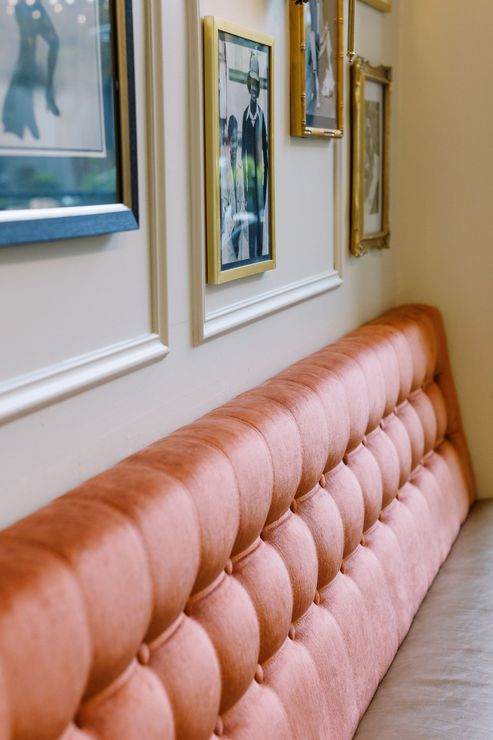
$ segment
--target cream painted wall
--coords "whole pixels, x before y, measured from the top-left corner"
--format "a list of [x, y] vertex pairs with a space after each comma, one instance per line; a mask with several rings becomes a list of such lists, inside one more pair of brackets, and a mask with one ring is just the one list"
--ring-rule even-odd
[[[167, 318], [170, 353], [164, 360], [0, 426], [0, 524], [7, 524], [131, 453], [267, 377], [392, 305], [396, 298], [397, 250], [371, 254], [359, 260], [345, 256], [343, 286], [194, 347], [191, 340], [192, 309], [191, 288], [192, 242], [190, 220], [191, 173], [188, 110], [187, 3], [163, 0], [163, 89], [165, 118], [163, 162], [158, 148], [151, 154], [165, 170], [166, 190], [159, 208], [167, 213], [165, 236], [159, 250], [167, 250]], [[149, 244], [153, 215], [145, 207], [147, 192], [146, 140], [145, 55], [149, 53], [142, 14], [145, 3], [135, 2], [135, 33], [137, 62], [140, 178], [142, 225], [140, 232], [57, 244], [17, 247], [0, 251], [0, 383], [63, 361], [151, 331], [149, 263]], [[311, 249], [310, 239], [301, 243], [295, 231], [285, 227], [290, 218], [311, 218], [309, 232], [327, 239], [328, 263], [332, 246], [327, 228], [333, 217], [333, 188], [328, 149], [315, 158], [312, 142], [291, 141], [288, 135], [289, 122], [282, 112], [288, 111], [287, 2], [283, 0], [265, 2], [271, 31], [277, 36], [279, 78], [276, 135], [282, 146], [282, 209], [278, 202], [279, 254], [297, 255], [301, 275], [306, 266], [305, 251]], [[381, 14], [365, 5], [358, 6], [357, 49], [374, 61], [397, 65], [399, 2], [391, 15]], [[326, 213], [298, 213], [298, 191], [312, 187], [326, 207]], [[343, 220], [347, 215], [347, 137], [343, 149]], [[300, 176], [295, 164], [305, 151], [314, 162], [311, 171]], [[224, 1], [207, 0], [207, 12], [224, 12]], [[240, 13], [245, 0], [230, 0], [231, 12]], [[228, 287], [228, 300], [236, 300], [235, 291]]]
[[401, 3], [400, 41], [401, 99], [398, 115], [400, 164], [397, 185], [402, 206], [394, 243], [400, 252], [400, 299], [435, 303], [443, 311], [447, 327], [453, 366], [480, 495], [493, 497], [493, 456], [490, 430], [493, 424], [493, 243], [491, 224], [493, 185], [493, 97], [491, 93], [491, 71], [490, 46], [493, 23], [493, 5], [490, 0], [476, 0], [466, 5], [459, 0], [407, 0]]

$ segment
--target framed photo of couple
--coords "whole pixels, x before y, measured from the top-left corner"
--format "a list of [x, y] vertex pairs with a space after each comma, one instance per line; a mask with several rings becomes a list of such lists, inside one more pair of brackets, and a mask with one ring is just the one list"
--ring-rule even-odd
[[350, 250], [354, 256], [361, 256], [370, 248], [388, 248], [390, 243], [389, 208], [390, 132], [390, 98], [392, 71], [390, 67], [380, 66], [371, 66], [367, 60], [357, 56], [351, 68], [352, 80], [352, 136], [351, 237]]
[[207, 270], [208, 283], [218, 284], [276, 268], [274, 205], [274, 150], [273, 125], [274, 109], [273, 38], [245, 29], [232, 23], [209, 16], [204, 18], [205, 126], [206, 148]]
[[291, 95], [291, 135], [302, 137], [341, 137], [343, 133], [343, 60], [344, 56], [343, 39], [343, 0], [290, 0], [290, 49]]
[[132, 0], [0, 0], [0, 246], [92, 235], [138, 228], [137, 163], [132, 23]]

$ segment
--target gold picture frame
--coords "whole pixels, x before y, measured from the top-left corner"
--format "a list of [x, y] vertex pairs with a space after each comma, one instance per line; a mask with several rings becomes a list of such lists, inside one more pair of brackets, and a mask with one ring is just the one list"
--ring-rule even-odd
[[272, 37], [246, 29], [233, 23], [208, 15], [204, 20], [205, 134], [207, 241], [207, 283], [219, 284], [273, 269], [276, 265], [275, 226], [274, 125], [274, 41]]
[[392, 12], [392, 0], [361, 0], [365, 3], [381, 11], [386, 12]]
[[390, 106], [392, 71], [391, 67], [383, 66], [373, 66], [366, 60], [357, 56], [351, 68], [352, 84], [352, 136], [351, 199], [351, 232], [350, 250], [353, 255], [360, 256], [364, 254], [371, 248], [388, 248], [390, 244], [389, 202], [390, 144]]
[[344, 82], [343, 77], [344, 44], [343, 37], [343, 0], [312, 0], [302, 3], [290, 0], [290, 68], [291, 90], [291, 135], [306, 138], [316, 137], [339, 138], [343, 135]]

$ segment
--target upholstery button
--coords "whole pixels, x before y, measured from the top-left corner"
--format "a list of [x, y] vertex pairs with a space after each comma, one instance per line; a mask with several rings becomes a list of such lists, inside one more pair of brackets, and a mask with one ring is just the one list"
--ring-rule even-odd
[[314, 602], [316, 606], [320, 605], [321, 599], [320, 594], [317, 589], [314, 596]]
[[294, 640], [296, 636], [296, 631], [294, 625], [291, 625], [288, 635], [291, 640]]
[[219, 737], [223, 735], [224, 731], [224, 724], [220, 716], [217, 720], [214, 731], [214, 734]]
[[319, 484], [322, 488], [325, 488], [327, 485], [326, 479], [324, 474], [323, 473], [320, 479]]
[[298, 510], [298, 502], [295, 500], [294, 499], [290, 506], [292, 513], [296, 514]]
[[364, 535], [363, 535], [361, 539], [361, 543], [360, 543], [362, 547], [365, 547], [366, 543], [366, 541]]
[[344, 561], [342, 561], [340, 571], [341, 569], [341, 573], [344, 574], [346, 573], [346, 566]]
[[259, 664], [256, 671], [255, 675], [255, 679], [257, 683], [262, 684], [264, 680], [264, 672], [262, 666]]
[[233, 564], [231, 560], [228, 560], [225, 567], [225, 571], [228, 575], [232, 575], [233, 573]]
[[150, 658], [150, 650], [149, 646], [144, 642], [139, 648], [137, 655], [138, 662], [142, 665], [148, 665]]

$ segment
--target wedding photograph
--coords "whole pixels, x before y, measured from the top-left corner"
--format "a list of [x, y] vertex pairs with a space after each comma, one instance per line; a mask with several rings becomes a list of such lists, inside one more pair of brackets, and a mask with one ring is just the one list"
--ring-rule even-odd
[[246, 273], [239, 268], [246, 268], [248, 274], [273, 267], [272, 158], [272, 46], [254, 35], [218, 27], [213, 41], [217, 56], [215, 79], [211, 81], [211, 98], [206, 103], [210, 113], [207, 117], [210, 138], [216, 141], [218, 168], [213, 161], [210, 166], [219, 173], [219, 182], [214, 183], [213, 189], [217, 194], [217, 198], [209, 213], [209, 223], [217, 228], [210, 236], [209, 260], [224, 279], [233, 279]]

